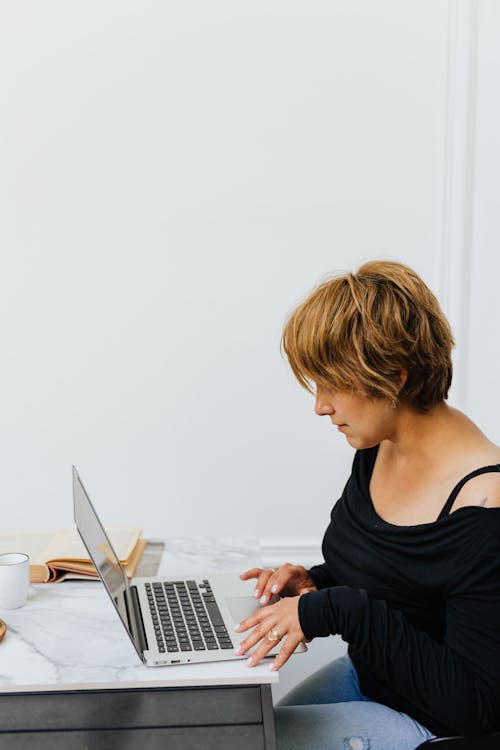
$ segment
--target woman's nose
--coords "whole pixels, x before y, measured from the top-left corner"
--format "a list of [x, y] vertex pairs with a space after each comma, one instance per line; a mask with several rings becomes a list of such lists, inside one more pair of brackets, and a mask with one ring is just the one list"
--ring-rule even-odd
[[318, 416], [331, 415], [334, 413], [333, 407], [325, 397], [324, 393], [317, 391], [315, 401], [315, 406], [314, 408], [315, 412]]

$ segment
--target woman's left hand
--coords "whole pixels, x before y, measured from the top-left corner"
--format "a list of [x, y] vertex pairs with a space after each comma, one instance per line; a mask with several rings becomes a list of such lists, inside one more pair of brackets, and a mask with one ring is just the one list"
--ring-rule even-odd
[[306, 640], [300, 626], [298, 614], [298, 604], [300, 596], [283, 598], [271, 605], [262, 608], [244, 620], [235, 628], [236, 632], [244, 632], [251, 628], [255, 628], [250, 635], [241, 642], [236, 654], [245, 654], [249, 649], [258, 644], [248, 662], [248, 666], [254, 666], [283, 638], [283, 642], [271, 668], [273, 670], [278, 670], [289, 658], [299, 643]]

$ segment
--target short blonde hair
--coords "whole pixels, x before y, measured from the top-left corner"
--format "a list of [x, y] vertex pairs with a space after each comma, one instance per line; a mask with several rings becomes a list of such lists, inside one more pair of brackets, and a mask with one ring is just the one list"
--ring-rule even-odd
[[[299, 383], [312, 392], [316, 383], [333, 390], [360, 390], [370, 397], [389, 399], [394, 405], [405, 403], [424, 413], [447, 397], [452, 377], [451, 351], [454, 345], [452, 332], [436, 298], [417, 273], [403, 264], [387, 261], [373, 261], [365, 264], [354, 274], [349, 273], [326, 281], [316, 288], [290, 315], [285, 325], [282, 340], [282, 348]], [[406, 382], [401, 388], [401, 375], [404, 370], [407, 374]]]

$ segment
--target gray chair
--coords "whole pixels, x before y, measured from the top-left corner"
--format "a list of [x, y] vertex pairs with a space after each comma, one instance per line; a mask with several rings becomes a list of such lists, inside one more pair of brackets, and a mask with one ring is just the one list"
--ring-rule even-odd
[[500, 731], [479, 736], [439, 738], [427, 741], [420, 745], [416, 750], [500, 750]]

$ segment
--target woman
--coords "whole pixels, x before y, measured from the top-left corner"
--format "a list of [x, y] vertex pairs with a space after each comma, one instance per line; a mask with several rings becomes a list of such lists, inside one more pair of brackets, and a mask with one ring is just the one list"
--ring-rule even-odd
[[[435, 297], [415, 272], [396, 262], [369, 262], [358, 271], [323, 283], [293, 312], [284, 329], [283, 347], [297, 380], [315, 394], [315, 414], [329, 418], [356, 451], [351, 476], [333, 511], [323, 542], [324, 563], [309, 570], [287, 563], [275, 571], [255, 569], [242, 573], [242, 579], [257, 578], [255, 593], [264, 606], [238, 626], [240, 632], [251, 630], [241, 645], [241, 654], [254, 648], [248, 664], [255, 666], [280, 639], [285, 638], [271, 668], [280, 669], [300, 641], [339, 633], [348, 644], [348, 655], [329, 664], [297, 687], [276, 707], [278, 748], [308, 750], [412, 750], [430, 737], [485, 732], [500, 728], [500, 450], [463, 414], [445, 403], [452, 377], [452, 333]], [[269, 605], [273, 593], [285, 597]]]

